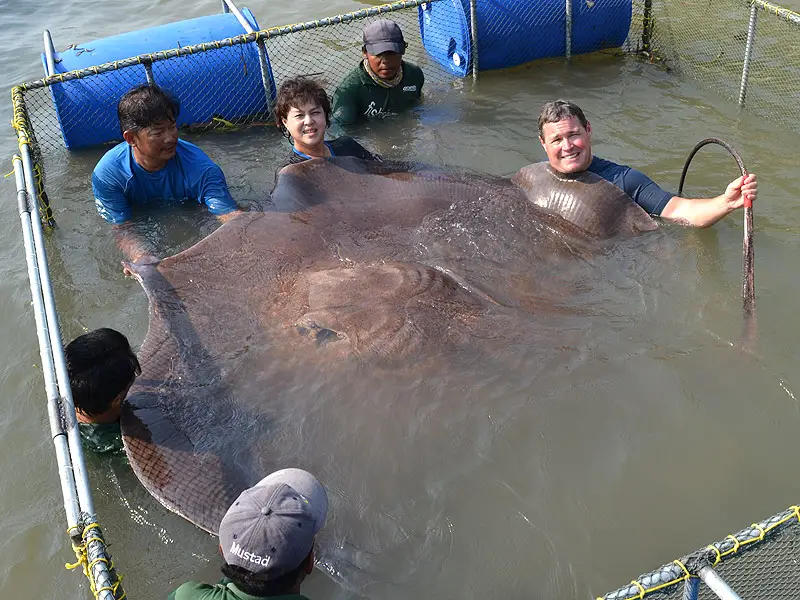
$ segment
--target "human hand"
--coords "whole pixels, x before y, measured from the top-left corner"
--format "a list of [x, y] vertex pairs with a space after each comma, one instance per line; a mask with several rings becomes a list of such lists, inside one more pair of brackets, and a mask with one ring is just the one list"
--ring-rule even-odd
[[728, 185], [723, 195], [731, 210], [737, 209], [743, 206], [748, 207], [756, 200], [757, 194], [757, 179], [756, 175], [751, 173], [743, 177], [739, 177]]

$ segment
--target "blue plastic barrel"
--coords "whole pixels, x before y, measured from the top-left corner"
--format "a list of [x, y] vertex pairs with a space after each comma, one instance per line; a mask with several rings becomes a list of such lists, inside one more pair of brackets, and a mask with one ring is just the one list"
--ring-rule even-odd
[[[564, 56], [566, 51], [566, 0], [477, 0], [478, 65], [480, 70], [502, 69], [542, 58]], [[444, 0], [425, 4], [420, 10], [420, 28], [425, 47], [429, 54], [443, 66], [458, 75], [466, 75], [471, 69], [469, 25], [470, 15], [469, 0]], [[582, 54], [622, 45], [627, 37], [631, 22], [632, 0], [572, 0], [572, 54]]]
[[[257, 45], [250, 43], [186, 55], [152, 63], [152, 70], [155, 83], [171, 92], [181, 103], [178, 125], [208, 123], [215, 117], [231, 120], [268, 111], [268, 103], [262, 80]], [[147, 83], [144, 65], [136, 65], [50, 86], [54, 104], [64, 141], [70, 150], [122, 139], [116, 109], [119, 98], [134, 86]], [[223, 13], [178, 22], [114, 36], [78, 45], [55, 54], [57, 74], [133, 57], [242, 35], [246, 32], [233, 14]], [[255, 30], [260, 29], [252, 12], [245, 7], [241, 12]], [[269, 68], [271, 96], [274, 91], [274, 81]], [[46, 58], [43, 52], [42, 59], [46, 72]]]

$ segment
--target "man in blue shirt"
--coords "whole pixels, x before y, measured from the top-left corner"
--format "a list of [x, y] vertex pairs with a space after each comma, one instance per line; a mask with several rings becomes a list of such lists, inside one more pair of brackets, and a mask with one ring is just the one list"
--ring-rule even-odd
[[591, 125], [580, 108], [572, 102], [557, 100], [544, 104], [538, 120], [539, 138], [552, 168], [564, 174], [590, 171], [612, 183], [624, 191], [648, 213], [695, 227], [709, 227], [744, 204], [745, 200], [755, 201], [757, 194], [757, 179], [755, 174], [739, 177], [730, 183], [722, 194], [713, 198], [693, 199], [679, 197], [665, 191], [644, 174], [636, 170], [592, 155], [591, 146]]
[[143, 85], [129, 90], [118, 103], [118, 115], [124, 141], [107, 152], [96, 165], [92, 177], [92, 187], [98, 212], [107, 221], [113, 224], [118, 245], [131, 262], [144, 262], [155, 259], [152, 247], [137, 233], [131, 220], [133, 207], [156, 202], [180, 202], [191, 200], [206, 204], [210, 212], [224, 219], [238, 212], [238, 207], [229, 193], [223, 172], [205, 153], [196, 146], [179, 138], [176, 123], [180, 104], [157, 86]]

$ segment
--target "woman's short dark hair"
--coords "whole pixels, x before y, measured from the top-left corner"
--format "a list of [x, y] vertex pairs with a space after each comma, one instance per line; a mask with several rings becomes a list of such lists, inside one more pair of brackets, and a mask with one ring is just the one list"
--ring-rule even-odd
[[101, 328], [79, 336], [68, 344], [65, 350], [65, 355], [73, 400], [77, 409], [89, 416], [101, 414], [107, 410], [115, 399], [128, 387], [141, 372], [140, 365], [125, 336], [117, 331], [107, 328]]
[[315, 80], [303, 76], [299, 76], [284, 81], [279, 88], [276, 101], [276, 123], [281, 132], [288, 137], [288, 132], [283, 124], [284, 119], [286, 119], [291, 108], [296, 108], [311, 103], [319, 105], [325, 113], [326, 125], [330, 128], [330, 121], [331, 107], [329, 98], [324, 88]]
[[544, 104], [540, 112], [538, 120], [538, 128], [539, 136], [543, 137], [543, 128], [545, 124], [554, 123], [573, 117], [577, 117], [582, 126], [586, 129], [588, 122], [581, 108], [569, 101], [563, 100], [556, 100]]
[[228, 578], [240, 589], [248, 595], [262, 597], [285, 595], [289, 593], [296, 584], [302, 570], [306, 568], [307, 557], [297, 568], [277, 578], [267, 579], [264, 574], [254, 573], [236, 565], [224, 563], [221, 568], [223, 575]]
[[180, 105], [176, 98], [161, 88], [154, 85], [145, 84], [136, 87], [127, 92], [119, 101], [117, 111], [122, 132], [129, 131], [136, 132], [163, 121], [177, 121]]

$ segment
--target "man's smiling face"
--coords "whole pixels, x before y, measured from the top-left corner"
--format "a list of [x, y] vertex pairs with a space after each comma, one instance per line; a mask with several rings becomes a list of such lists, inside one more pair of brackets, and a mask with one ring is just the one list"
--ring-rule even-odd
[[588, 122], [585, 128], [577, 117], [573, 116], [553, 123], [546, 123], [542, 128], [542, 135], [540, 141], [546, 153], [551, 166], [557, 171], [564, 173], [576, 173], [586, 170], [592, 161], [591, 142], [591, 126]]

